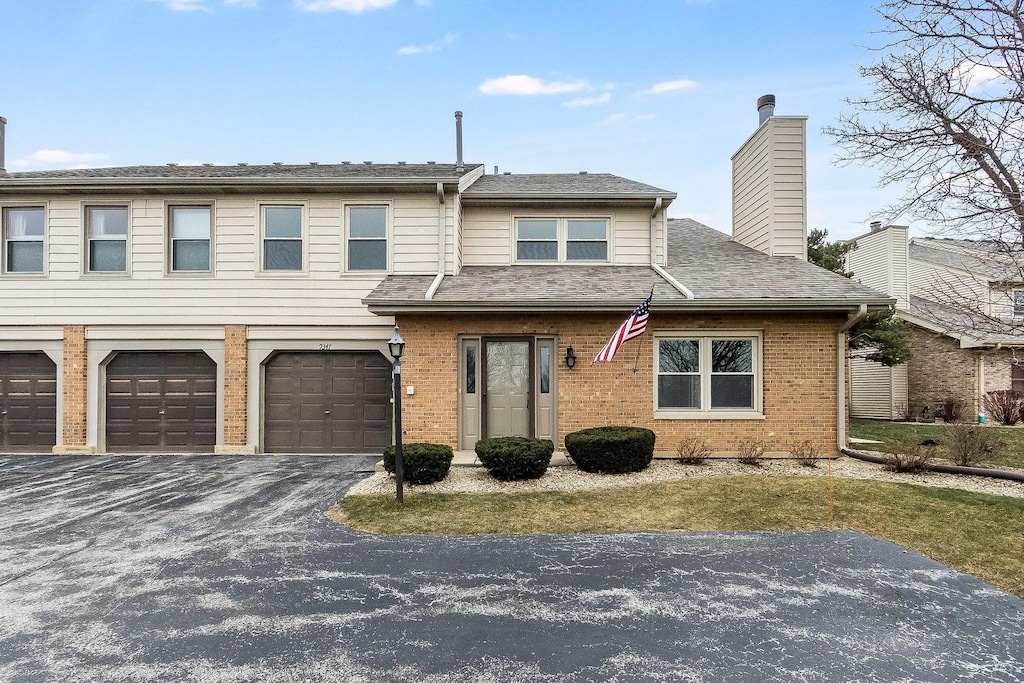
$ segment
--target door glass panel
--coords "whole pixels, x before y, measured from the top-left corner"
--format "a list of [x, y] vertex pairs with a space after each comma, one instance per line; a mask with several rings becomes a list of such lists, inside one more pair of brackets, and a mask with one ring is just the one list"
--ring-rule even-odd
[[486, 343], [486, 363], [487, 437], [508, 436], [530, 437], [529, 402], [529, 378], [530, 346], [528, 341], [493, 341]]
[[466, 372], [466, 394], [476, 394], [476, 347], [471, 346], [467, 346], [466, 351], [466, 360], [465, 364]]
[[540, 349], [540, 391], [543, 395], [550, 393], [550, 372], [551, 348], [543, 345]]

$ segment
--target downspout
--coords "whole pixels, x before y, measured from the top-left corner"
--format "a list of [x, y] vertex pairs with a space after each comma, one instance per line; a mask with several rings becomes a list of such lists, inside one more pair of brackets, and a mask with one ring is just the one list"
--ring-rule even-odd
[[840, 452], [847, 447], [846, 440], [846, 332], [868, 315], [867, 304], [860, 304], [856, 313], [851, 313], [847, 319], [837, 332], [837, 442]]
[[425, 295], [425, 300], [431, 300], [439, 287], [444, 277], [445, 271], [446, 226], [445, 223], [445, 203], [443, 183], [439, 182], [436, 185], [439, 204], [438, 226], [439, 234], [438, 270], [437, 274], [428, 289]]
[[[657, 233], [657, 226], [656, 217], [662, 208], [663, 202], [662, 198], [658, 197], [655, 201], [650, 220], [650, 251], [651, 255], [650, 264], [651, 268], [660, 276], [687, 299], [694, 299], [693, 292], [683, 285], [670, 274], [657, 264], [656, 259]], [[666, 236], [666, 251], [667, 249], [667, 234]]]

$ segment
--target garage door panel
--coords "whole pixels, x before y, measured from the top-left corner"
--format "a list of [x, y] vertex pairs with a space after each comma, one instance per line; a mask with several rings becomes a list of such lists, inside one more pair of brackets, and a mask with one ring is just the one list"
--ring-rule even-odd
[[[390, 393], [389, 387], [390, 365], [380, 353], [356, 352], [290, 352], [277, 354], [269, 360], [265, 368], [264, 450], [268, 452], [378, 452], [391, 441]], [[362, 391], [368, 377], [373, 379], [372, 386], [388, 388], [382, 394], [374, 396]], [[365, 420], [367, 404], [377, 404], [371, 414], [379, 418], [376, 424]], [[373, 431], [368, 440], [366, 430]]]
[[0, 452], [50, 452], [56, 443], [56, 427], [57, 417], [56, 406], [57, 366], [46, 354], [38, 352], [0, 353]]
[[116, 452], [146, 451], [211, 452], [216, 444], [216, 363], [205, 354], [200, 352], [120, 352], [107, 365], [106, 397], [107, 449]]

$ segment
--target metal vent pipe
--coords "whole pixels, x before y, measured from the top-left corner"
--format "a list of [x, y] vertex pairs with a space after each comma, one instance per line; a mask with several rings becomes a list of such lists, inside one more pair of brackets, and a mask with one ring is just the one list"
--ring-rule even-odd
[[457, 162], [456, 172], [464, 172], [463, 153], [462, 118], [464, 114], [460, 111], [455, 111], [456, 127]]
[[766, 94], [757, 99], [757, 109], [759, 116], [759, 125], [763, 124], [767, 119], [773, 116], [776, 102], [776, 97], [772, 94]]
[[0, 117], [0, 173], [6, 173], [5, 162], [5, 127], [7, 122], [5, 118]]

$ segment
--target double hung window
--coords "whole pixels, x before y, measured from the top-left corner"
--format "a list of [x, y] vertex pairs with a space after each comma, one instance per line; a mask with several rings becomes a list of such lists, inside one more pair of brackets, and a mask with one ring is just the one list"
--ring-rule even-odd
[[1024, 289], [1016, 289], [1012, 291], [1013, 297], [1013, 313], [1015, 317], [1024, 317]]
[[301, 271], [303, 267], [303, 206], [262, 206], [263, 240], [263, 271]]
[[171, 206], [169, 210], [170, 240], [170, 271], [175, 273], [188, 272], [209, 272], [211, 268], [211, 206]]
[[11, 207], [3, 210], [2, 219], [3, 227], [4, 271], [8, 273], [44, 273], [44, 259], [45, 211], [43, 207]]
[[759, 411], [760, 389], [759, 336], [737, 335], [728, 334], [711, 336], [658, 336], [656, 348], [657, 383], [656, 388], [656, 408], [660, 411], [693, 411], [701, 413]]
[[124, 206], [89, 206], [86, 210], [86, 216], [88, 240], [88, 272], [103, 272], [122, 273], [127, 272], [127, 249], [129, 218], [129, 208]]
[[387, 206], [352, 206], [347, 208], [348, 216], [348, 238], [347, 243], [348, 263], [347, 267], [349, 271], [372, 270], [387, 270]]
[[608, 261], [609, 254], [608, 241], [609, 223], [608, 219], [558, 218], [522, 218], [516, 220], [515, 257], [518, 262]]

